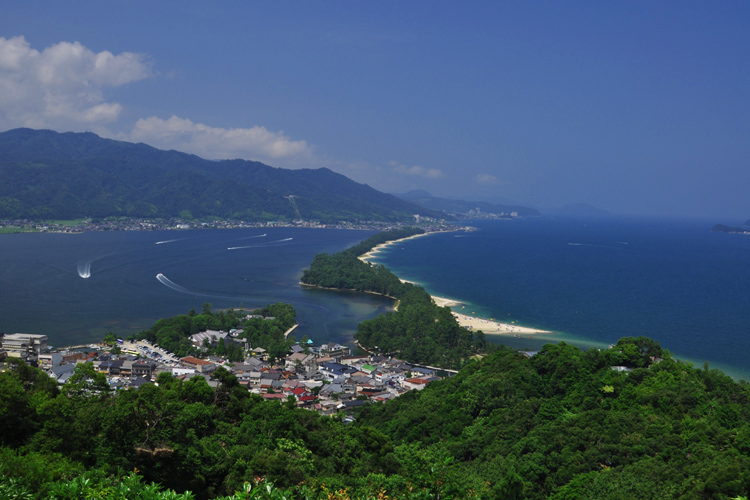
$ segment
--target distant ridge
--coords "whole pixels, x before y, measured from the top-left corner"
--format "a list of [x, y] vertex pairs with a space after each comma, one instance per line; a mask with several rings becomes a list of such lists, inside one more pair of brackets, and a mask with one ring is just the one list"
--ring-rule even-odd
[[118, 216], [153, 218], [191, 218], [212, 217], [226, 219], [269, 220], [302, 218], [321, 221], [356, 220], [398, 221], [412, 219], [414, 214], [430, 217], [445, 218], [444, 214], [412, 204], [349, 179], [326, 168], [291, 170], [271, 167], [257, 161], [235, 160], [210, 161], [188, 153], [160, 150], [142, 143], [137, 144], [102, 138], [92, 133], [60, 133], [49, 130], [15, 129], [0, 134], [0, 219], [67, 219]]
[[403, 194], [395, 194], [396, 197], [419, 206], [448, 214], [453, 214], [461, 216], [474, 216], [484, 214], [490, 214], [510, 216], [510, 214], [515, 212], [518, 216], [535, 216], [540, 215], [538, 211], [532, 208], [522, 206], [494, 204], [480, 201], [468, 201], [451, 199], [436, 197], [423, 190], [413, 190]]
[[612, 214], [609, 211], [592, 206], [586, 203], [579, 203], [575, 204], [569, 204], [562, 207], [542, 209], [542, 213], [551, 215], [574, 216], [607, 216]]
[[711, 231], [714, 232], [728, 233], [741, 234], [750, 234], [750, 229], [746, 229], [744, 228], [727, 226], [722, 224], [717, 224], [712, 227]]

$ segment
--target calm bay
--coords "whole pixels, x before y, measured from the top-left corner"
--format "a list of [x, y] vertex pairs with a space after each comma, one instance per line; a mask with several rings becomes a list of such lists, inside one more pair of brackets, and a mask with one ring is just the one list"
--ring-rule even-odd
[[300, 326], [295, 333], [300, 338], [305, 334], [318, 343], [329, 341], [349, 342], [359, 322], [391, 309], [393, 301], [372, 295], [302, 288], [298, 283], [302, 272], [317, 253], [340, 251], [370, 236], [372, 231], [288, 228], [213, 230], [88, 232], [80, 234], [13, 234], [0, 236], [0, 331], [47, 334], [52, 345], [72, 345], [100, 340], [108, 330], [125, 337], [150, 326], [158, 319], [186, 313], [193, 308], [200, 311], [203, 303], [211, 303], [214, 310], [233, 307], [251, 309], [277, 302], [290, 302], [296, 309]]
[[[433, 294], [461, 301], [458, 312], [554, 331], [555, 335], [493, 335], [491, 340], [517, 348], [539, 349], [544, 343], [564, 341], [583, 347], [605, 347], [622, 337], [644, 335], [655, 339], [679, 357], [700, 366], [705, 361], [735, 377], [750, 380], [750, 269], [750, 236], [709, 232], [711, 221], [633, 218], [576, 219], [544, 217], [509, 221], [472, 221], [477, 231], [435, 234], [388, 246], [375, 258], [404, 279], [418, 282]], [[298, 337], [306, 335], [318, 342], [349, 342], [359, 322], [390, 310], [392, 301], [374, 295], [304, 288], [298, 284], [301, 274], [318, 252], [338, 252], [372, 235], [372, 231], [286, 228], [216, 230], [97, 232], [78, 234], [17, 234], [0, 237], [0, 331], [47, 334], [54, 346], [98, 341], [108, 330], [124, 336], [139, 332], [160, 318], [186, 313], [208, 301], [216, 309], [261, 307], [274, 302], [290, 302], [298, 312]]]

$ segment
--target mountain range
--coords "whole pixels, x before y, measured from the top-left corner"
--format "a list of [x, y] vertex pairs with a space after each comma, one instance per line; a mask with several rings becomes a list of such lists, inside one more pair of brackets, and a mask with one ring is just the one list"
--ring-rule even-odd
[[403, 200], [425, 208], [453, 215], [465, 216], [483, 214], [492, 214], [499, 215], [503, 214], [509, 216], [514, 212], [519, 216], [538, 216], [539, 212], [532, 208], [522, 206], [495, 204], [487, 202], [477, 201], [468, 201], [436, 197], [423, 190], [413, 190], [403, 194], [396, 194], [395, 196]]
[[417, 215], [447, 219], [444, 213], [413, 204], [354, 181], [326, 168], [292, 170], [272, 167], [256, 161], [236, 160], [213, 161], [182, 152], [160, 150], [142, 143], [137, 144], [102, 138], [92, 133], [67, 133], [21, 128], [0, 133], [0, 219], [71, 219], [87, 217], [101, 218], [113, 216], [152, 218], [212, 218], [255, 220], [291, 220], [297, 218], [327, 222], [345, 220], [402, 221]]

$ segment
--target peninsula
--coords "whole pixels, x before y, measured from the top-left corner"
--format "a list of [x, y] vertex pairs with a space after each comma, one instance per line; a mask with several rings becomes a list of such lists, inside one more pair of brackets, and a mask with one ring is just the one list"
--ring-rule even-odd
[[[519, 325], [514, 321], [508, 323], [496, 321], [492, 318], [477, 317], [474, 313], [452, 311], [452, 313], [459, 325], [474, 332], [482, 332], [486, 334], [517, 335], [525, 335], [554, 334], [554, 332]], [[370, 250], [358, 256], [360, 260], [369, 264], [373, 264], [379, 253], [387, 248], [407, 240], [433, 234], [427, 232], [384, 242], [377, 245]], [[433, 301], [437, 306], [451, 308], [460, 306], [465, 307], [460, 301], [443, 297], [431, 295]], [[418, 283], [401, 279], [401, 282], [420, 286]]]

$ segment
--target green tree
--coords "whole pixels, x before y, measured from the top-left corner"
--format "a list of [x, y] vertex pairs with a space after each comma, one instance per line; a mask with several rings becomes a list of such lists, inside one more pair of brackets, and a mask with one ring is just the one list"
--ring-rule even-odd
[[112, 346], [118, 345], [117, 344], [117, 339], [116, 335], [112, 332], [110, 330], [104, 337], [103, 342]]

